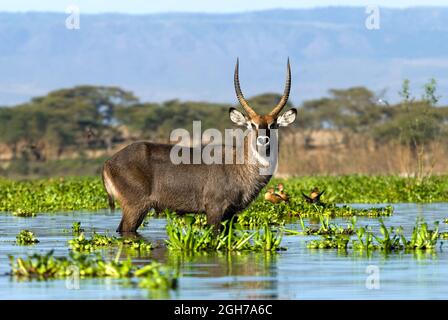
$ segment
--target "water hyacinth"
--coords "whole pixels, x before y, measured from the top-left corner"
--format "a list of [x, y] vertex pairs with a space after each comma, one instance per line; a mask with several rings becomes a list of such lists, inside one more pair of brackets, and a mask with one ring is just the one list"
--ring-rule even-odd
[[28, 230], [22, 230], [16, 237], [16, 243], [19, 245], [30, 245], [34, 244], [39, 243], [39, 241], [35, 236], [33, 232]]
[[410, 239], [408, 241], [403, 233], [403, 228], [386, 227], [383, 221], [380, 221], [380, 235], [374, 233], [371, 227], [362, 227], [356, 228], [355, 232], [356, 238], [351, 240], [349, 237], [343, 237], [339, 235], [334, 237], [326, 236], [319, 240], [312, 240], [307, 243], [307, 248], [318, 248], [325, 249], [340, 248], [351, 249], [361, 251], [380, 250], [386, 252], [390, 252], [403, 250], [407, 251], [420, 250], [433, 250], [436, 246], [440, 235], [438, 229], [438, 222], [436, 222], [434, 230], [429, 230], [427, 223], [420, 219], [417, 219], [416, 224], [414, 228]]
[[116, 259], [112, 261], [106, 261], [99, 255], [94, 256], [77, 253], [72, 253], [67, 257], [53, 257], [53, 250], [44, 255], [34, 254], [26, 258], [15, 258], [10, 255], [11, 275], [19, 279], [35, 279], [42, 280], [66, 278], [72, 276], [76, 273], [80, 278], [97, 277], [126, 278], [138, 278], [138, 285], [145, 288], [167, 290], [176, 288], [178, 274], [176, 270], [173, 270], [157, 262], [152, 262], [142, 267], [134, 266], [129, 258], [123, 262]]
[[202, 218], [197, 216], [184, 218], [178, 217], [168, 216], [168, 222], [166, 227], [168, 238], [166, 241], [168, 248], [172, 250], [189, 251], [193, 252], [200, 251], [261, 251], [265, 250], [270, 251], [280, 250], [281, 233], [274, 233], [267, 224], [261, 229], [251, 232], [244, 230], [242, 225], [235, 223], [234, 219], [223, 222], [223, 226], [222, 231], [216, 232], [213, 227], [203, 226], [195, 221]]
[[135, 239], [125, 238], [121, 239], [114, 237], [106, 235], [101, 235], [96, 233], [89, 239], [85, 237], [84, 233], [81, 233], [79, 236], [73, 239], [69, 240], [69, 246], [73, 251], [82, 252], [92, 252], [103, 248], [124, 246], [125, 248], [133, 250], [145, 251], [149, 251], [153, 249], [152, 244], [142, 239]]
[[29, 211], [21, 209], [19, 209], [11, 213], [15, 216], [20, 217], [35, 217], [36, 215], [37, 214], [33, 211]]
[[356, 221], [356, 217], [351, 218], [351, 224], [348, 224], [345, 228], [333, 223], [330, 223], [330, 217], [321, 215], [320, 214], [319, 219], [320, 224], [319, 227], [315, 227], [305, 226], [303, 219], [299, 216], [301, 226], [303, 231], [286, 230], [291, 234], [314, 235], [323, 235], [321, 236], [330, 235], [339, 235], [337, 234], [346, 235], [352, 235], [355, 230]]
[[336, 235], [335, 237], [325, 236], [321, 238], [323, 239], [317, 240], [312, 240], [308, 242], [307, 243], [307, 248], [312, 249], [335, 249], [346, 250], [348, 246], [349, 241], [349, 237], [342, 235]]
[[[417, 179], [394, 176], [353, 176], [323, 176], [294, 178], [285, 180], [273, 179], [272, 184], [281, 182], [285, 187], [288, 193], [289, 203], [272, 204], [265, 201], [262, 195], [248, 208], [248, 212], [243, 220], [245, 225], [252, 224], [262, 225], [264, 221], [258, 223], [256, 218], [251, 221], [246, 220], [253, 214], [261, 214], [268, 211], [273, 223], [280, 222], [284, 216], [293, 213], [304, 217], [310, 214], [314, 214], [315, 209], [304, 203], [302, 194], [303, 190], [309, 190], [315, 186], [325, 191], [322, 201], [331, 207], [326, 207], [325, 211], [337, 216], [348, 216], [359, 215], [376, 217], [390, 214], [390, 210], [354, 210], [347, 207], [339, 209], [331, 204], [338, 203], [386, 203], [409, 202], [444, 202], [448, 197], [448, 176], [433, 176], [426, 179], [423, 183]], [[82, 177], [76, 178], [46, 179], [19, 181], [0, 178], [0, 211], [11, 212], [16, 212], [18, 216], [34, 216], [35, 213], [80, 210], [95, 210], [109, 208], [100, 177]], [[282, 211], [275, 207], [281, 205]]]
[[85, 231], [81, 227], [81, 222], [74, 222], [72, 225], [72, 233], [75, 235], [77, 235]]

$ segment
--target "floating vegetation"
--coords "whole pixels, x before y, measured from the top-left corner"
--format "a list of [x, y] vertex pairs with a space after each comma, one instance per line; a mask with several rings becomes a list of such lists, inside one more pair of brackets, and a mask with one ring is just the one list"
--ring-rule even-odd
[[445, 218], [444, 221], [445, 224], [448, 224], [448, 218]]
[[81, 222], [74, 222], [72, 225], [72, 233], [75, 235], [77, 235], [85, 231], [81, 227]]
[[157, 262], [153, 262], [138, 269], [134, 272], [134, 276], [142, 278], [141, 279], [138, 284], [139, 287], [154, 290], [162, 289], [163, 290], [175, 289], [177, 286], [177, 280], [178, 276], [176, 272], [171, 271], [166, 267]]
[[420, 219], [417, 219], [415, 227], [409, 240], [404, 236], [402, 228], [386, 227], [383, 221], [380, 221], [380, 235], [375, 234], [370, 227], [360, 227], [355, 229], [356, 239], [352, 239], [339, 235], [333, 237], [326, 236], [319, 240], [312, 240], [307, 243], [307, 248], [316, 248], [327, 249], [338, 248], [351, 249], [360, 251], [381, 250], [387, 252], [402, 250], [410, 251], [413, 250], [432, 250], [436, 247], [439, 236], [438, 225], [436, 221], [434, 230], [428, 229], [427, 223]]
[[[315, 185], [326, 192], [322, 195], [322, 202], [329, 204], [334, 203], [372, 203], [423, 202], [443, 202], [448, 200], [448, 176], [432, 176], [423, 180], [393, 176], [366, 176], [353, 175], [349, 176], [336, 176], [302, 177], [283, 180], [273, 179], [272, 184], [282, 183], [288, 192], [289, 203], [282, 202], [274, 204], [264, 200], [263, 192], [249, 209], [251, 213], [257, 213], [257, 209], [267, 208], [271, 211], [277, 211], [276, 206], [281, 206], [287, 215], [291, 212], [305, 216], [314, 213], [315, 209], [305, 206], [302, 194], [303, 190], [311, 190]], [[100, 177], [84, 177], [82, 178], [59, 178], [18, 181], [0, 178], [0, 211], [24, 213], [20, 216], [32, 216], [36, 213], [78, 210], [95, 210], [108, 208], [107, 198]], [[350, 212], [349, 208], [341, 209], [333, 208], [331, 204], [325, 211], [334, 211], [335, 216], [350, 216], [354, 215], [377, 216], [383, 216], [382, 212], [377, 212], [373, 210]], [[259, 226], [265, 222], [258, 222], [256, 217], [252, 224]], [[275, 224], [278, 217], [273, 216], [269, 219]], [[244, 219], [246, 225], [252, 223]], [[283, 214], [278, 218], [283, 219]]]
[[318, 228], [316, 227], [305, 226], [302, 218], [300, 216], [300, 223], [302, 227], [302, 231], [296, 234], [313, 235], [352, 235], [355, 231], [356, 217], [352, 217], [351, 224], [348, 224], [345, 228], [335, 224], [330, 223], [330, 217], [321, 215], [319, 217], [320, 225]]
[[371, 217], [371, 218], [376, 217], [391, 216], [393, 213], [393, 207], [389, 205], [384, 207], [360, 208], [354, 208], [350, 206], [346, 205], [339, 206], [335, 204], [330, 204], [328, 203], [323, 205], [315, 204], [302, 203], [295, 206], [294, 210], [290, 211], [293, 216], [299, 216], [303, 218], [309, 217], [324, 216], [328, 216], [333, 218], [338, 217], [352, 217], [354, 216]]
[[100, 178], [96, 177], [90, 177], [86, 178], [56, 178], [18, 181], [0, 178], [0, 211], [15, 212], [27, 212], [32, 213], [83, 210], [94, 210], [108, 208], [107, 198], [104, 192], [104, 188]]
[[343, 217], [352, 217], [359, 216], [372, 218], [377, 217], [391, 216], [393, 213], [393, 207], [389, 205], [384, 207], [360, 208], [356, 208], [346, 205], [339, 206], [335, 204], [309, 204], [300, 199], [298, 200], [292, 200], [287, 203], [284, 202], [275, 204], [265, 201], [256, 201], [247, 209], [238, 215], [238, 223], [251, 229], [255, 229], [266, 224], [281, 226], [294, 217], [307, 218], [313, 218], [325, 216], [330, 218]]
[[222, 231], [216, 232], [214, 228], [208, 226], [204, 227], [198, 220], [201, 216], [192, 216], [187, 219], [180, 217], [167, 216], [168, 222], [166, 228], [168, 236], [167, 245], [169, 249], [194, 252], [199, 251], [242, 251], [246, 250], [255, 251], [271, 251], [280, 250], [281, 232], [273, 232], [267, 224], [262, 229], [251, 232], [244, 230], [242, 225], [234, 222], [234, 219], [223, 222], [223, 226]]
[[34, 244], [39, 243], [39, 241], [35, 236], [33, 232], [28, 230], [22, 230], [16, 237], [16, 243], [20, 245], [30, 245]]
[[394, 227], [387, 228], [381, 220], [380, 231], [383, 237], [376, 236], [372, 231], [371, 227], [359, 227], [356, 231], [357, 240], [353, 241], [353, 249], [358, 250], [375, 250], [380, 249], [385, 251], [398, 250], [404, 248], [400, 243], [400, 236], [394, 232]]
[[85, 237], [84, 233], [81, 233], [79, 236], [73, 239], [69, 240], [69, 246], [73, 251], [82, 252], [92, 252], [101, 249], [109, 247], [117, 247], [121, 245], [127, 248], [135, 250], [144, 251], [149, 251], [153, 249], [152, 244], [142, 239], [135, 239], [125, 238], [121, 239], [113, 237], [106, 235], [102, 235], [95, 233], [93, 234], [92, 238], [89, 239]]
[[20, 217], [35, 217], [36, 215], [37, 214], [33, 211], [29, 211], [21, 209], [19, 209], [11, 213], [15, 216]]
[[302, 190], [310, 190], [316, 186], [325, 191], [322, 197], [322, 202], [337, 203], [389, 203], [412, 202], [416, 203], [431, 202], [446, 202], [448, 198], [448, 176], [434, 175], [421, 179], [409, 177], [386, 176], [345, 175], [347, 176], [320, 176], [304, 177], [285, 179], [274, 179], [272, 183], [282, 182], [285, 188], [288, 192], [290, 199], [298, 199], [302, 197]]
[[321, 238], [323, 239], [313, 240], [307, 242], [307, 248], [314, 249], [341, 249], [346, 250], [348, 246], [349, 240], [350, 240], [348, 236], [341, 235], [337, 235], [333, 237], [325, 236]]
[[138, 286], [151, 289], [161, 289], [166, 290], [176, 288], [178, 275], [176, 271], [171, 270], [157, 262], [152, 262], [142, 267], [138, 267], [132, 264], [131, 260], [119, 261], [117, 258], [112, 261], [106, 261], [99, 255], [94, 256], [76, 253], [71, 253], [68, 258], [64, 257], [53, 257], [53, 250], [44, 255], [34, 254], [24, 259], [10, 256], [11, 274], [17, 278], [22, 279], [35, 279], [44, 280], [51, 279], [66, 278], [70, 276], [79, 275], [80, 278], [95, 277], [130, 278], [139, 278]]
[[411, 241], [407, 241], [403, 234], [402, 230], [403, 229], [399, 228], [399, 234], [406, 249], [412, 250], [415, 249], [435, 249], [439, 235], [439, 223], [435, 222], [435, 230], [429, 230], [427, 223], [422, 220], [417, 220], [416, 224], [413, 230], [412, 236], [410, 240]]
[[448, 240], [448, 232], [440, 232], [439, 235], [439, 239]]
[[123, 245], [125, 249], [132, 250], [136, 250], [142, 252], [146, 251], [150, 251], [154, 248], [152, 243], [148, 242], [147, 241], [143, 239], [138, 239], [125, 238], [121, 239], [117, 239], [118, 243]]
[[273, 232], [273, 231], [268, 224], [265, 224], [262, 229], [262, 231], [258, 230], [255, 234], [254, 238], [253, 243], [254, 248], [263, 251], [270, 251], [287, 250], [279, 245], [281, 244], [283, 234], [282, 231], [277, 232]]
[[271, 203], [265, 201], [261, 201], [257, 200], [252, 205], [242, 212], [237, 216], [237, 223], [250, 229], [255, 229], [266, 224], [274, 225], [278, 226], [282, 226], [289, 217], [288, 213], [290, 209], [288, 204], [284, 202], [275, 205]]

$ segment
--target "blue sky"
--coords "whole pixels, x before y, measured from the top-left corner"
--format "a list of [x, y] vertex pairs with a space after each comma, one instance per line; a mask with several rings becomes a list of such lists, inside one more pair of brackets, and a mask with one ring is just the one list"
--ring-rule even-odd
[[298, 0], [57, 0], [0, 0], [0, 11], [49, 11], [64, 12], [67, 7], [71, 4], [77, 5], [83, 13], [89, 13], [114, 12], [127, 13], [145, 13], [168, 12], [178, 11], [183, 12], [233, 12], [259, 10], [277, 8], [310, 8], [318, 6], [344, 5], [353, 6], [365, 6], [371, 4], [387, 7], [436, 6], [447, 6], [447, 0], [370, 0], [366, 1], [360, 0], [342, 0], [338, 1], [316, 0], [306, 0], [302, 1]]

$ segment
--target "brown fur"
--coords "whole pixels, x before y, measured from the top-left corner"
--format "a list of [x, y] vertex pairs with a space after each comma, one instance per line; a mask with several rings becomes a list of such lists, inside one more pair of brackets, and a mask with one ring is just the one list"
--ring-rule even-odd
[[122, 219], [117, 232], [135, 232], [142, 222], [150, 208], [154, 208], [158, 212], [168, 209], [181, 213], [206, 213], [208, 224], [218, 226], [222, 220], [231, 218], [234, 214], [248, 206], [272, 177], [259, 175], [259, 167], [255, 164], [223, 164], [173, 164], [170, 160], [171, 145], [158, 144], [146, 142], [138, 142], [128, 146], [117, 153], [110, 159], [105, 162], [103, 169], [103, 178], [106, 190], [112, 202], [114, 198], [120, 203], [123, 213]]

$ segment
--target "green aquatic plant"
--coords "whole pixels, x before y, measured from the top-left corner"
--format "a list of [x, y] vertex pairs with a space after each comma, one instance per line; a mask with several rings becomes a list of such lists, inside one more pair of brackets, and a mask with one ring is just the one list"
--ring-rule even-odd
[[349, 237], [344, 238], [340, 235], [337, 237], [326, 236], [319, 240], [314, 240], [307, 243], [307, 248], [338, 248], [342, 238], [346, 240], [345, 248], [353, 249], [359, 251], [363, 251], [380, 250], [386, 252], [390, 252], [404, 250], [408, 251], [421, 250], [432, 250], [436, 247], [440, 234], [438, 230], [438, 222], [435, 222], [435, 230], [430, 230], [426, 222], [421, 219], [417, 219], [415, 226], [412, 233], [411, 239], [407, 240], [403, 233], [403, 227], [394, 228], [386, 226], [383, 221], [380, 221], [380, 234], [375, 234], [370, 226], [356, 228], [355, 232], [356, 238], [351, 240]]
[[37, 214], [33, 211], [31, 211], [20, 209], [19, 209], [11, 213], [15, 216], [20, 217], [35, 217], [36, 215]]
[[69, 240], [69, 246], [72, 250], [81, 252], [82, 251], [88, 251], [92, 252], [102, 248], [116, 245], [116, 238], [105, 235], [101, 235], [96, 233], [94, 233], [91, 239], [86, 238], [84, 233], [82, 233], [74, 239]]
[[315, 204], [311, 204], [304, 202], [305, 203], [300, 203], [293, 207], [291, 211], [291, 215], [295, 216], [299, 216], [303, 218], [310, 217], [317, 217], [326, 216], [334, 218], [337, 217], [349, 217], [358, 216], [374, 218], [374, 217], [391, 216], [393, 213], [393, 207], [391, 206], [382, 207], [362, 208], [354, 208], [347, 205], [343, 205], [339, 206], [333, 203], [321, 204], [323, 205]]
[[374, 238], [372, 230], [370, 227], [360, 227], [356, 229], [355, 233], [358, 239], [353, 241], [353, 248], [356, 250], [373, 250], [378, 248], [374, 243]]
[[97, 277], [126, 278], [138, 278], [137, 285], [145, 288], [166, 290], [171, 289], [175, 289], [177, 285], [178, 272], [163, 265], [157, 262], [152, 262], [141, 267], [132, 264], [130, 259], [120, 261], [117, 259], [110, 261], [106, 261], [99, 254], [94, 256], [72, 252], [68, 257], [54, 257], [53, 250], [44, 255], [34, 254], [25, 258], [17, 258], [9, 256], [11, 271], [11, 275], [19, 279], [37, 279], [42, 280], [66, 278], [77, 274], [80, 278]]
[[302, 218], [300, 218], [302, 229], [302, 231], [297, 234], [312, 235], [335, 235], [340, 234], [349, 235], [353, 234], [355, 229], [356, 217], [352, 217], [352, 222], [345, 227], [343, 227], [333, 223], [330, 223], [330, 217], [328, 216], [320, 215], [319, 218], [320, 223], [319, 227], [315, 227], [305, 226]]
[[340, 176], [324, 176], [302, 177], [290, 179], [273, 179], [271, 183], [283, 183], [288, 192], [290, 198], [299, 198], [302, 190], [309, 190], [316, 186], [325, 191], [325, 202], [334, 203], [374, 203], [427, 202], [445, 202], [448, 197], [448, 176], [433, 175], [423, 180], [410, 177], [401, 177], [396, 175], [384, 176], [342, 175]]
[[255, 248], [258, 248], [263, 251], [274, 251], [285, 250], [285, 248], [281, 247], [281, 243], [283, 235], [283, 231], [273, 231], [269, 225], [265, 224], [262, 229], [255, 233], [253, 242]]
[[422, 220], [424, 219], [417, 219], [415, 226], [414, 226], [411, 238], [409, 241], [405, 238], [403, 234], [402, 229], [399, 230], [399, 234], [402, 242], [405, 248], [409, 250], [414, 250], [418, 249], [419, 250], [426, 249], [430, 250], [435, 248], [439, 237], [439, 222], [435, 222], [435, 229], [431, 231], [428, 227], [427, 223]]
[[179, 217], [174, 217], [169, 215], [167, 218], [167, 224], [166, 229], [168, 237], [167, 244], [168, 248], [175, 250], [194, 251], [208, 250], [214, 247], [212, 235], [213, 231], [212, 227], [205, 228], [201, 228], [197, 226], [194, 226], [194, 219], [183, 219]]
[[81, 233], [84, 232], [84, 229], [81, 228], [81, 222], [73, 222], [72, 226], [71, 230], [72, 228], [72, 233], [76, 235]]
[[101, 249], [111, 247], [117, 247], [122, 246], [126, 249], [136, 250], [143, 251], [149, 251], [153, 249], [153, 245], [145, 240], [141, 239], [121, 238], [112, 237], [107, 235], [101, 235], [96, 233], [89, 239], [85, 237], [84, 233], [82, 233], [73, 239], [69, 240], [69, 246], [73, 251], [82, 252], [92, 252]]
[[445, 218], [444, 221], [445, 224], [448, 224], [448, 218]]
[[[316, 209], [303, 202], [302, 190], [309, 190], [315, 186], [325, 191], [325, 199], [326, 205], [322, 211], [333, 216], [354, 216], [352, 215], [375, 217], [390, 215], [391, 210], [365, 209], [361, 210], [348, 207], [336, 206], [335, 203], [386, 203], [409, 202], [444, 202], [448, 197], [448, 176], [432, 176], [422, 181], [414, 178], [407, 178], [395, 176], [369, 176], [351, 175], [349, 176], [319, 176], [284, 179], [273, 179], [272, 184], [282, 183], [288, 191], [289, 203], [273, 204], [264, 200], [261, 196], [248, 208], [240, 214], [241, 218], [240, 223], [246, 226], [251, 225], [256, 228], [268, 221], [272, 224], [282, 223], [289, 214], [307, 216], [319, 214]], [[36, 213], [81, 210], [95, 210], [108, 208], [107, 198], [100, 177], [83, 177], [81, 178], [57, 178], [19, 181], [0, 178], [0, 211], [21, 213], [32, 216]]]
[[400, 242], [401, 237], [400, 239], [399, 233], [402, 229], [401, 227], [396, 230], [397, 231], [396, 233], [394, 227], [387, 228], [382, 220], [380, 220], [380, 232], [382, 236], [373, 235], [378, 244], [377, 245], [378, 248], [385, 251], [398, 250], [402, 248], [403, 248], [403, 246]]
[[200, 251], [240, 251], [249, 250], [253, 251], [270, 250], [268, 251], [280, 249], [281, 235], [274, 235], [267, 223], [263, 228], [252, 232], [245, 230], [241, 224], [235, 223], [235, 219], [227, 220], [222, 223], [222, 230], [218, 232], [211, 226], [204, 226], [200, 223], [197, 223], [197, 219], [201, 219], [200, 216], [190, 216], [185, 219], [181, 217], [167, 216], [168, 222], [166, 227], [168, 238], [166, 242], [169, 249], [175, 250], [195, 252]]
[[439, 239], [448, 240], [448, 232], [440, 232], [439, 235]]
[[284, 225], [285, 221], [290, 217], [290, 207], [287, 203], [283, 202], [278, 204], [274, 204], [266, 201], [261, 197], [245, 210], [237, 215], [237, 222], [241, 225], [250, 229], [256, 229], [266, 224], [280, 226]]
[[23, 180], [19, 181], [0, 178], [0, 211], [15, 212], [25, 212], [34, 213], [63, 211], [82, 210], [96, 210], [108, 207], [107, 198], [104, 192], [104, 188], [100, 178], [96, 177], [86, 177], [84, 178], [56, 178], [32, 180]]
[[245, 231], [241, 225], [234, 223], [234, 219], [221, 222], [224, 227], [218, 235], [214, 234], [210, 235], [215, 241], [214, 249], [218, 251], [221, 250], [234, 251], [253, 250], [257, 249], [251, 245], [250, 240], [257, 234]]
[[388, 228], [381, 219], [380, 221], [380, 232], [381, 236], [376, 234], [372, 231], [371, 227], [361, 227], [356, 229], [357, 240], [353, 240], [353, 248], [356, 250], [381, 250], [387, 252], [395, 250], [401, 250], [404, 246], [400, 242], [401, 238], [393, 227]]
[[339, 235], [331, 236], [324, 236], [320, 239], [312, 240], [307, 242], [307, 248], [312, 249], [333, 249], [346, 250], [348, 247], [349, 240], [349, 236], [348, 236], [340, 234]]
[[16, 243], [20, 245], [30, 245], [34, 244], [39, 243], [39, 241], [35, 236], [33, 232], [28, 230], [22, 230], [16, 237]]
[[174, 271], [156, 262], [151, 263], [135, 271], [134, 275], [141, 278], [138, 284], [139, 287], [148, 289], [153, 290], [163, 290], [176, 289], [178, 281], [177, 282], [178, 275], [177, 271]]
[[138, 239], [124, 238], [122, 239], [117, 239], [118, 243], [123, 245], [125, 249], [136, 250], [141, 252], [146, 251], [150, 251], [154, 248], [153, 244], [143, 239]]

